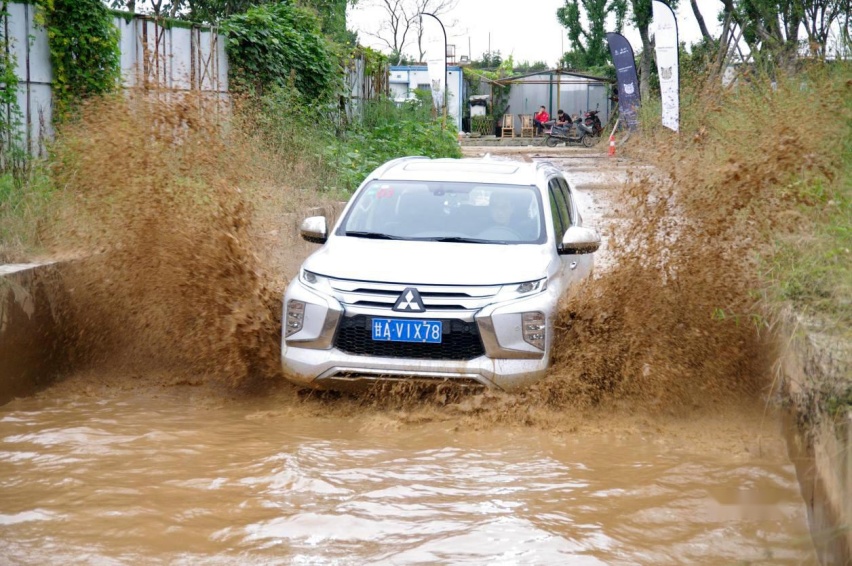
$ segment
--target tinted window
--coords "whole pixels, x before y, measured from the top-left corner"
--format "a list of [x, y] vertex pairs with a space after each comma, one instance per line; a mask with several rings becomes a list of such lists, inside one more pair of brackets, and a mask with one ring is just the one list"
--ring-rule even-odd
[[563, 178], [558, 178], [558, 181], [562, 195], [566, 204], [567, 210], [570, 220], [570, 225], [573, 225], [577, 223], [577, 220], [574, 216], [574, 209], [571, 196], [571, 192], [566, 180]]
[[558, 246], [565, 232], [566, 226], [563, 218], [563, 214], [560, 209], [560, 192], [558, 184], [554, 179], [549, 182], [549, 195], [550, 205], [554, 228], [556, 242]]

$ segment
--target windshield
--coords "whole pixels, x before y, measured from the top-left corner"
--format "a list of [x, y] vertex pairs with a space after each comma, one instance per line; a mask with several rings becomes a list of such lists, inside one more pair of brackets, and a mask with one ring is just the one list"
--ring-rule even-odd
[[513, 244], [524, 243], [542, 243], [546, 239], [539, 191], [535, 187], [527, 186], [465, 183], [396, 181], [374, 181], [357, 194], [337, 234], [358, 237], [382, 239], [425, 240], [456, 242]]

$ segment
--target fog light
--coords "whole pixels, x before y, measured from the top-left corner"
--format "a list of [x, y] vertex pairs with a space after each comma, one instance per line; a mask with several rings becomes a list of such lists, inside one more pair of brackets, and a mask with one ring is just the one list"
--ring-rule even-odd
[[297, 300], [290, 300], [287, 304], [287, 311], [285, 323], [286, 327], [285, 336], [286, 338], [302, 329], [305, 309], [305, 303]]
[[544, 313], [538, 312], [527, 312], [522, 314], [522, 332], [524, 341], [537, 348], [543, 351], [545, 347], [546, 319]]

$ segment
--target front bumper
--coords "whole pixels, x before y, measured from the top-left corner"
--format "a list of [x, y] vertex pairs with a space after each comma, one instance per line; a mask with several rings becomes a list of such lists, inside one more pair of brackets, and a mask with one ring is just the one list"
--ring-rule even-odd
[[[478, 385], [509, 391], [525, 388], [544, 377], [549, 364], [552, 333], [552, 317], [557, 298], [554, 290], [548, 290], [528, 297], [486, 305], [473, 314], [484, 349], [484, 354], [467, 360], [421, 359], [357, 355], [335, 348], [335, 337], [342, 319], [349, 314], [345, 306], [334, 297], [318, 292], [295, 279], [288, 288], [284, 301], [284, 320], [287, 320], [287, 306], [290, 300], [305, 302], [304, 328], [288, 337], [282, 335], [282, 365], [287, 379], [299, 385], [321, 389], [347, 389], [379, 381], [446, 381], [462, 385]], [[521, 332], [522, 312], [543, 312], [546, 317], [545, 351], [541, 350], [525, 342]], [[444, 312], [428, 312], [416, 314], [417, 319], [446, 319]], [[388, 310], [376, 310], [371, 316], [386, 318], [405, 316]]]

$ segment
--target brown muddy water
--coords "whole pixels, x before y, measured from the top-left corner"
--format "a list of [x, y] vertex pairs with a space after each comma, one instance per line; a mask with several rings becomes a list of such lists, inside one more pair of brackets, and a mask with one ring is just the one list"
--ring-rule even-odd
[[74, 393], [61, 390], [0, 407], [0, 538], [4, 564], [262, 564], [466, 563], [537, 564], [816, 564], [794, 468], [786, 456], [778, 420], [757, 410], [732, 411], [687, 422], [589, 418], [570, 428], [504, 427], [432, 414], [364, 411], [361, 415], [337, 415], [326, 407], [282, 393], [262, 400], [228, 399], [192, 390]]

